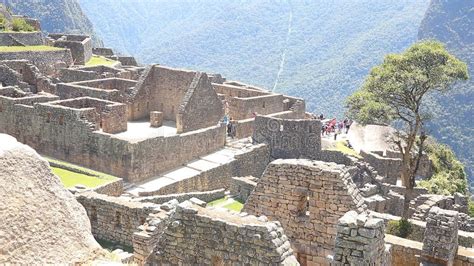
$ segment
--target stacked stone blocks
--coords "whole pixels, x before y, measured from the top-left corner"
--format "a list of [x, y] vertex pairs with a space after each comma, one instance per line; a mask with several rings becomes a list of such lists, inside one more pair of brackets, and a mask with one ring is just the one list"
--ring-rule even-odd
[[444, 210], [434, 206], [429, 212], [426, 222], [426, 228], [423, 240], [422, 260], [425, 263], [439, 263], [445, 265], [453, 265], [454, 259], [456, 257], [458, 246], [458, 212], [448, 210]]
[[339, 220], [337, 227], [337, 234], [334, 251], [334, 257], [330, 264], [334, 266], [347, 265], [389, 265], [390, 261], [387, 261], [387, 256], [384, 241], [384, 223], [382, 219], [370, 218], [364, 213], [358, 214], [354, 211], [349, 211], [341, 218]]

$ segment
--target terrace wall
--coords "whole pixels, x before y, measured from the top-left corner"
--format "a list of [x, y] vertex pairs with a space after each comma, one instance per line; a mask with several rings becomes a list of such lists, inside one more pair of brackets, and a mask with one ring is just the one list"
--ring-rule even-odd
[[70, 50], [66, 49], [60, 49], [62, 50], [46, 51], [36, 51], [14, 52], [0, 52], [0, 60], [14, 60], [19, 58], [30, 61], [33, 64], [44, 74], [48, 75], [52, 75], [56, 73], [60, 68], [67, 67], [72, 65], [73, 61]]

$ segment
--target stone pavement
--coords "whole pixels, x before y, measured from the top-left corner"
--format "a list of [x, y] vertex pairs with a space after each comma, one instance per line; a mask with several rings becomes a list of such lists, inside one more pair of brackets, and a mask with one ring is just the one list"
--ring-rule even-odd
[[164, 187], [183, 180], [194, 177], [202, 173], [213, 169], [222, 165], [227, 164], [233, 161], [236, 155], [246, 153], [253, 145], [251, 142], [250, 138], [240, 139], [235, 139], [235, 140], [228, 138], [226, 141], [226, 145], [221, 149], [213, 153], [203, 156], [196, 160], [191, 161], [185, 165], [172, 170], [161, 175], [136, 184], [126, 184], [125, 189], [126, 193], [135, 196], [139, 196], [139, 193], [147, 193], [159, 190]]

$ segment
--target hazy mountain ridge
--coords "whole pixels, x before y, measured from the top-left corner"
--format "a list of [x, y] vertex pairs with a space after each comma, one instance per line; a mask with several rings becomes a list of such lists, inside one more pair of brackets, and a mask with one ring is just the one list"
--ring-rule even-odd
[[420, 27], [419, 34], [419, 39], [436, 39], [445, 43], [450, 51], [469, 65], [470, 79], [467, 83], [460, 84], [452, 91], [445, 95], [437, 97], [433, 100], [433, 109], [437, 112], [430, 126], [430, 133], [432, 134], [442, 142], [450, 145], [464, 163], [472, 182], [474, 174], [474, 79], [474, 2], [465, 0], [432, 0]]
[[102, 46], [102, 41], [95, 33], [92, 24], [82, 10], [80, 4], [75, 0], [39, 0], [35, 1], [31, 0], [0, 0], [0, 2], [11, 8], [14, 14], [25, 15], [30, 17], [39, 19], [41, 22], [42, 30], [48, 33], [79, 33], [92, 35], [96, 46]]

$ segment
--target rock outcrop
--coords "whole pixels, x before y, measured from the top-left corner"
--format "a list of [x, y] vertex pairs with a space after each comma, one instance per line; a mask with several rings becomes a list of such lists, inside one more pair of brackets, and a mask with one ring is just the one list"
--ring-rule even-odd
[[94, 240], [87, 215], [83, 207], [75, 200], [74, 196], [63, 187], [58, 178], [51, 171], [47, 162], [43, 159], [31, 148], [18, 142], [11, 136], [0, 134], [0, 255], [0, 264], [50, 264], [83, 262], [92, 260], [103, 252], [98, 243]]

